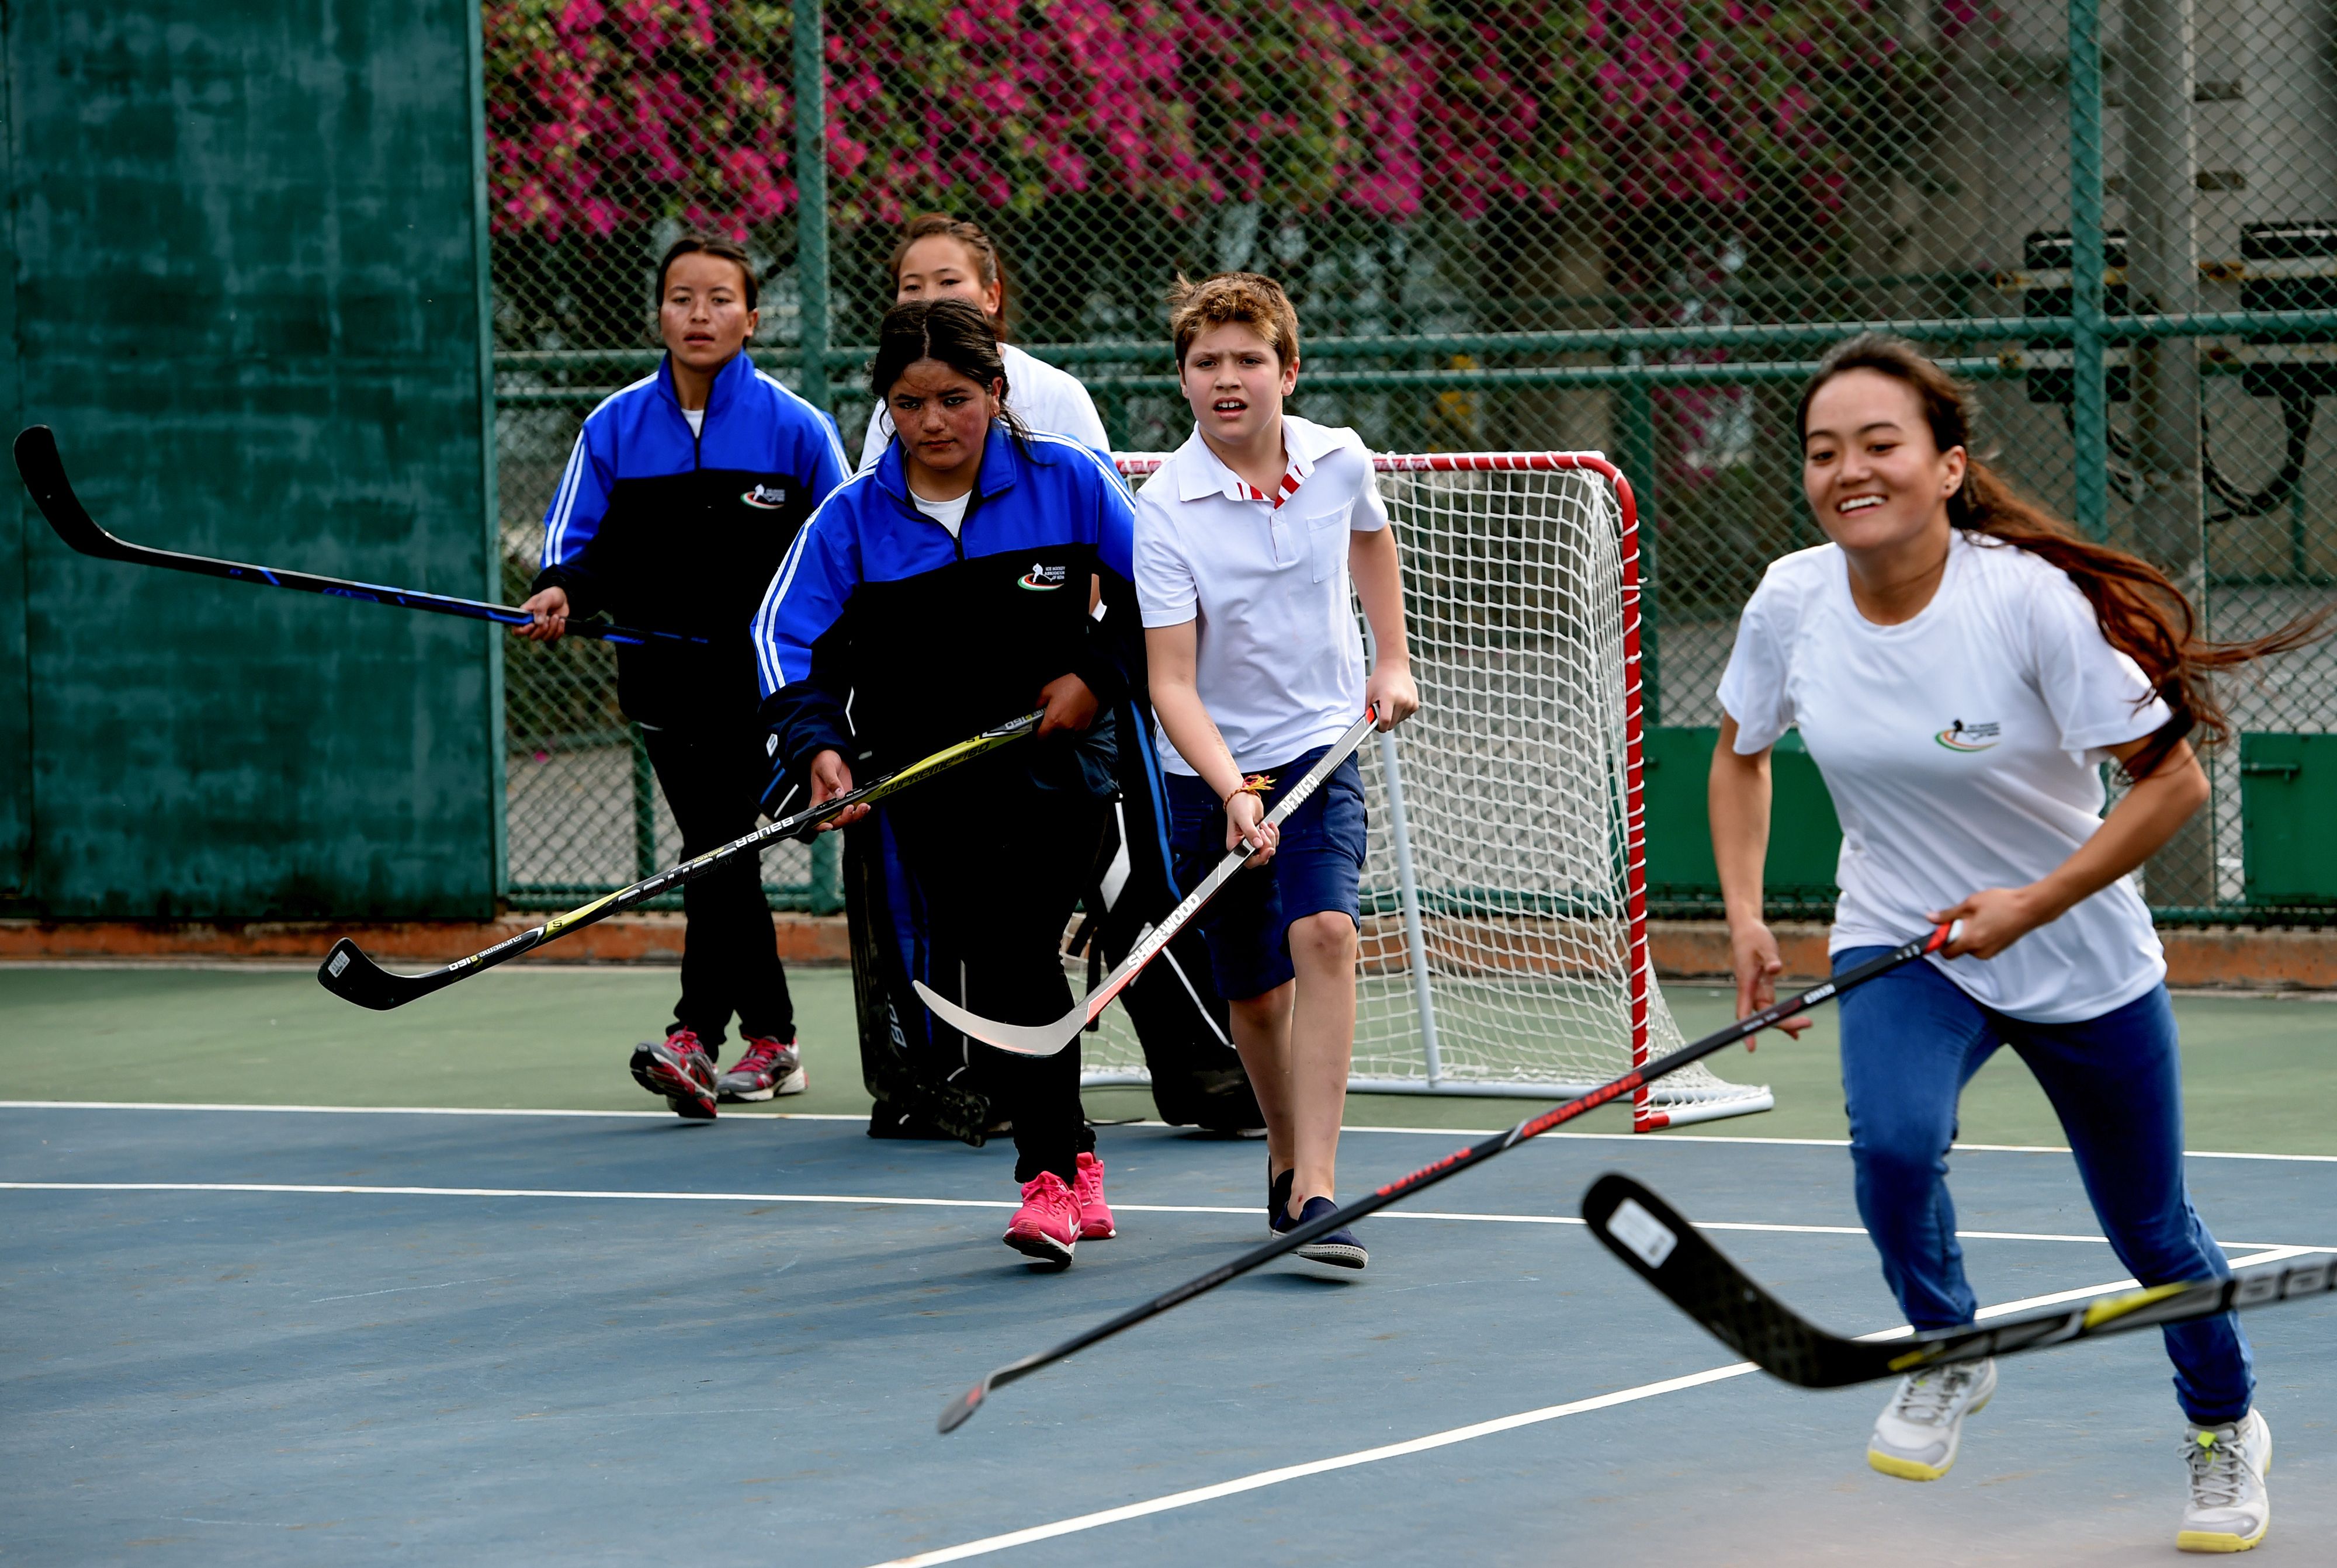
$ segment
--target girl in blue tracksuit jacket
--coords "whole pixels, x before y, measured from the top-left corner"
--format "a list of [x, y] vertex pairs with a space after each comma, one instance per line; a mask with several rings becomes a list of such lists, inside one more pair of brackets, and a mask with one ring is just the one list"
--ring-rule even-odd
[[[546, 514], [543, 565], [527, 604], [537, 620], [521, 632], [544, 641], [560, 636], [567, 616], [605, 609], [628, 624], [695, 633], [704, 644], [623, 647], [618, 651], [620, 706], [642, 727], [648, 754], [682, 836], [681, 855], [690, 858], [753, 830], [765, 772], [749, 622], [777, 565], [806, 519], [844, 478], [841, 443], [828, 417], [755, 368], [743, 348], [756, 328], [757, 276], [742, 250], [726, 242], [690, 236], [675, 242], [660, 263], [656, 297], [667, 356], [655, 373], [608, 397], [587, 418]], [[640, 1044], [631, 1063], [635, 1080], [689, 1118], [712, 1118], [718, 1099], [760, 1101], [806, 1086], [788, 989], [757, 861], [746, 858], [686, 887], [681, 995], [662, 1041]], [[744, 1043], [741, 1057], [718, 1078], [715, 1062], [734, 1014]]]
[[[771, 586], [753, 627], [775, 764], [811, 781], [814, 802], [1033, 709], [1047, 710], [1038, 734], [896, 796], [884, 807], [902, 860], [923, 899], [931, 952], [953, 957], [920, 977], [979, 1014], [1014, 1024], [1059, 1018], [1072, 1002], [1059, 955], [1067, 922], [1091, 877], [1116, 783], [1119, 745], [1112, 705], [1142, 685], [1141, 634], [1131, 578], [1132, 507], [1115, 473], [1100, 456], [1070, 439], [1025, 432], [1003, 408], [1006, 381], [996, 341], [978, 308], [945, 298], [899, 304], [885, 318], [872, 381], [897, 431], [879, 462], [844, 484], [806, 524]], [[1041, 1261], [1068, 1262], [1076, 1240], [1110, 1235], [1112, 1224], [1079, 1099], [1077, 1048], [1036, 1060], [979, 1048], [999, 1107], [1012, 1122], [1023, 1202], [1005, 1240]]]

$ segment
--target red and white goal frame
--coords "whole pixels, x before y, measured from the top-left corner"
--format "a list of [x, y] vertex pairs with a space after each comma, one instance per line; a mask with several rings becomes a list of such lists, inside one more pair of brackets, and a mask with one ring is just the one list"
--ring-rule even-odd
[[[1648, 940], [1638, 524], [1629, 481], [1598, 452], [1395, 454], [1373, 459], [1403, 553], [1413, 668], [1423, 695], [1423, 713], [1363, 756], [1372, 817], [1353, 1090], [1563, 1099], [1677, 1047], [1682, 1039], [1655, 981]], [[1698, 1065], [1637, 1093], [1633, 1126], [1641, 1132], [1770, 1108], [1768, 1089], [1725, 1083]], [[1089, 1083], [1143, 1083], [1142, 1058], [1124, 1019], [1086, 1040]], [[1119, 456], [1120, 472], [1139, 485], [1166, 460], [1161, 453]]]

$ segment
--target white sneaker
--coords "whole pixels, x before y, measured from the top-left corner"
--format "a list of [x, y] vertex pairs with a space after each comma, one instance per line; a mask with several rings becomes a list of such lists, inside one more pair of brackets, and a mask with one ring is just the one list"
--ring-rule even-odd
[[2180, 1551], [2205, 1553], [2233, 1553], [2251, 1550], [2264, 1539], [2269, 1525], [2269, 1498], [2264, 1477], [2271, 1462], [2273, 1443], [2268, 1423], [2254, 1409], [2241, 1421], [2216, 1426], [2188, 1426], [2183, 1446], [2189, 1472], [2189, 1499], [2176, 1543]]
[[1992, 1357], [1974, 1363], [1955, 1363], [1903, 1377], [1887, 1407], [1877, 1418], [1867, 1453], [1870, 1465], [1880, 1473], [1908, 1480], [1931, 1481], [1945, 1476], [1957, 1456], [1962, 1419], [1986, 1406], [1998, 1384]]

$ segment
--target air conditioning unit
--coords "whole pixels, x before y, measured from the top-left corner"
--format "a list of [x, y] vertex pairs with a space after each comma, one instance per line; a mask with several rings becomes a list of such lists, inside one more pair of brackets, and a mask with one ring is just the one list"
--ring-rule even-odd
[[[2072, 235], [2067, 230], [2029, 232], [2024, 239], [2024, 269], [2014, 277], [2021, 296], [2022, 315], [2027, 318], [2068, 317], [2073, 309]], [[2065, 342], [2043, 338], [2030, 342], [2022, 355], [2027, 398], [2033, 403], [2071, 406], [2074, 389], [2073, 348]], [[2115, 317], [2129, 310], [2125, 270], [2128, 262], [2126, 230], [2111, 230], [2104, 236], [2105, 311]], [[2105, 379], [2110, 401], [2124, 402], [2131, 398], [2127, 353], [2122, 345], [2105, 349]]]
[[[2337, 220], [2252, 223], [2243, 227], [2241, 306], [2245, 310], [2337, 310]], [[2337, 394], [2337, 333], [2323, 331], [2303, 334], [2253, 334], [2241, 348], [2243, 386], [2249, 397], [2296, 399]]]

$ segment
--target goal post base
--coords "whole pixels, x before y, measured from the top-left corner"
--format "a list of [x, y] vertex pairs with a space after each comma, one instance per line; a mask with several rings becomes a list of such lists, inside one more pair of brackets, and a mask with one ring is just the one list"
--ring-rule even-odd
[[1635, 1113], [1634, 1132], [1649, 1132], [1765, 1112], [1775, 1108], [1775, 1097], [1765, 1086], [1731, 1098], [1686, 1102], [1657, 1102], [1644, 1114]]
[[[1599, 1086], [1594, 1083], [1499, 1082], [1445, 1079], [1433, 1083], [1417, 1078], [1351, 1076], [1347, 1086], [1350, 1093], [1473, 1098], [1513, 1098], [1557, 1102], [1580, 1096]], [[1766, 1087], [1730, 1087], [1725, 1095], [1706, 1093], [1692, 1099], [1657, 1099], [1644, 1114], [1635, 1113], [1634, 1131], [1648, 1132], [1773, 1110], [1775, 1098]], [[1149, 1087], [1151, 1080], [1147, 1071], [1106, 1071], [1082, 1073], [1081, 1088]]]

